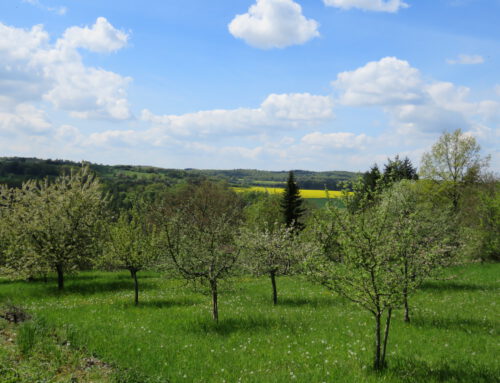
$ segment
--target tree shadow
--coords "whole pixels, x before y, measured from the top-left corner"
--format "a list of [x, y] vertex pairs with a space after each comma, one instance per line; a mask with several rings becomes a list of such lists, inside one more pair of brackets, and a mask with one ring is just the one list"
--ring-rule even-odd
[[247, 332], [254, 333], [260, 331], [265, 331], [271, 328], [277, 328], [283, 326], [284, 320], [282, 319], [279, 320], [267, 318], [226, 318], [228, 319], [223, 319], [218, 322], [205, 320], [206, 321], [194, 321], [187, 324], [187, 330], [191, 332], [200, 332], [206, 334], [216, 334], [222, 336], [227, 336], [239, 332]]
[[412, 318], [411, 325], [423, 328], [435, 328], [445, 330], [457, 330], [469, 333], [481, 333], [490, 334], [491, 329], [498, 328], [500, 324], [489, 321], [467, 318], [444, 318], [440, 317], [436, 318], [429, 318], [417, 316]]
[[500, 288], [488, 285], [481, 285], [465, 283], [461, 282], [439, 281], [428, 281], [424, 283], [419, 287], [423, 290], [438, 291], [478, 291], [485, 290], [483, 291], [492, 290], [496, 290]]
[[485, 365], [481, 365], [473, 363], [464, 363], [464, 361], [442, 361], [432, 365], [424, 361], [407, 358], [395, 358], [390, 361], [389, 369], [387, 372], [396, 376], [403, 382], [411, 383], [430, 382], [481, 383], [485, 383], [500, 382], [500, 369]]
[[300, 307], [304, 306], [317, 307], [326, 307], [330, 306], [334, 304], [339, 300], [334, 297], [316, 297], [312, 298], [294, 297], [282, 297], [278, 299], [277, 306]]
[[[94, 282], [84, 283], [72, 283], [75, 281], [72, 281], [65, 286], [63, 290], [59, 290], [56, 286], [48, 286], [45, 288], [32, 293], [33, 296], [43, 296], [47, 295], [54, 296], [63, 296], [76, 294], [81, 295], [91, 295], [114, 292], [125, 290], [129, 290], [133, 291], [134, 287], [133, 281], [130, 277], [129, 280], [121, 280], [109, 281], [95, 280]], [[155, 287], [153, 283], [139, 281], [140, 290], [142, 291], [151, 289]]]
[[185, 307], [194, 306], [199, 304], [203, 301], [183, 298], [181, 299], [159, 300], [155, 300], [139, 301], [138, 307], [147, 307], [160, 308], [181, 307]]

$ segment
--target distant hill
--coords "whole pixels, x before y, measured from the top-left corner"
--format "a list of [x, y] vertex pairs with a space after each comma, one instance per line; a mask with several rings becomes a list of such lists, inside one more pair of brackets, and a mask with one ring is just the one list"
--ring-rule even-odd
[[[153, 193], [166, 186], [172, 186], [182, 181], [193, 180], [207, 178], [227, 181], [232, 186], [254, 186], [277, 187], [283, 186], [288, 176], [288, 171], [269, 171], [246, 169], [222, 170], [176, 169], [167, 169], [149, 166], [119, 165], [107, 165], [88, 163], [91, 168], [99, 177], [104, 184], [107, 191], [113, 194], [115, 202], [119, 205], [127, 205], [127, 201], [138, 193]], [[46, 177], [53, 178], [72, 169], [82, 165], [74, 161], [16, 157], [0, 157], [0, 183], [7, 184], [12, 187], [17, 187], [29, 179], [42, 179]], [[333, 171], [319, 172], [299, 170], [294, 170], [296, 179], [301, 189], [318, 189], [341, 190], [343, 182], [351, 180], [356, 177], [358, 173], [343, 171]]]

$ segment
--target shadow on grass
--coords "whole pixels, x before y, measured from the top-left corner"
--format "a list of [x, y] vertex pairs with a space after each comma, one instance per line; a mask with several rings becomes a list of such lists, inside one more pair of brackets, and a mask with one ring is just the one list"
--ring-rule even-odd
[[490, 321], [481, 320], [469, 318], [428, 318], [416, 316], [411, 320], [411, 325], [423, 328], [435, 328], [445, 330], [457, 330], [469, 333], [484, 333], [489, 334], [492, 329], [499, 327], [499, 323], [494, 323]]
[[485, 290], [483, 291], [493, 290], [497, 290], [498, 287], [487, 285], [468, 284], [468, 283], [448, 281], [429, 281], [421, 285], [421, 290], [438, 291], [478, 291]]
[[[31, 293], [32, 296], [63, 296], [75, 294], [84, 295], [90, 295], [113, 292], [124, 291], [128, 290], [133, 291], [134, 287], [133, 281], [130, 277], [129, 280], [119, 280], [111, 281], [95, 280], [94, 282], [82, 283], [77, 283], [73, 280], [67, 283], [63, 290], [58, 290], [56, 285], [40, 286], [45, 287]], [[146, 282], [139, 282], [141, 291], [148, 290], [156, 287], [154, 284]]]
[[238, 332], [255, 334], [255, 332], [267, 330], [273, 328], [282, 327], [284, 321], [266, 318], [226, 318], [228, 319], [223, 319], [218, 322], [206, 320], [204, 321], [195, 321], [188, 323], [186, 329], [190, 332], [198, 332], [215, 334], [223, 336], [227, 336]]
[[464, 361], [442, 361], [435, 364], [430, 364], [424, 361], [407, 358], [397, 358], [389, 361], [390, 364], [387, 372], [396, 376], [403, 382], [411, 383], [430, 382], [485, 383], [500, 382], [500, 370], [490, 366], [471, 363], [464, 363]]
[[316, 297], [312, 298], [294, 297], [281, 297], [278, 301], [278, 306], [299, 307], [305, 306], [316, 307], [327, 307], [331, 306], [340, 300], [334, 297]]
[[202, 301], [184, 298], [182, 299], [157, 300], [139, 301], [139, 307], [149, 307], [160, 308], [181, 307], [187, 307], [196, 305], [201, 303]]

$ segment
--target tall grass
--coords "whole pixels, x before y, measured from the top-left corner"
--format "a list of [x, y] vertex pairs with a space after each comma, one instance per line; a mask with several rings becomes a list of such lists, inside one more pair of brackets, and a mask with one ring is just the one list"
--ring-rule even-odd
[[[500, 370], [498, 352], [500, 344], [498, 333], [500, 327], [499, 286], [500, 265], [490, 264], [451, 269], [444, 280], [425, 284], [411, 302], [413, 307], [412, 324], [404, 324], [401, 312], [396, 313], [389, 341], [387, 370], [379, 375], [371, 371], [373, 340], [373, 319], [361, 309], [298, 277], [285, 277], [278, 280], [281, 302], [273, 308], [270, 284], [267, 279], [241, 278], [224, 287], [220, 297], [220, 323], [215, 325], [210, 316], [210, 297], [191, 290], [178, 281], [164, 279], [153, 273], [142, 274], [142, 301], [137, 308], [133, 303], [133, 286], [129, 275], [124, 273], [83, 273], [68, 280], [67, 289], [60, 293], [50, 283], [0, 282], [0, 300], [10, 298], [15, 302], [20, 302], [51, 328], [64, 333], [69, 342], [111, 363], [120, 371], [122, 382], [327, 382], [499, 382]], [[27, 329], [25, 345], [30, 343]]]

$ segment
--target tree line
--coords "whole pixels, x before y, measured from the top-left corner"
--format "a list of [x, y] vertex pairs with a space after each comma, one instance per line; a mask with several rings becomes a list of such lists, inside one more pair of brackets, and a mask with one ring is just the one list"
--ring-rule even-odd
[[500, 249], [499, 236], [500, 200], [498, 180], [486, 173], [488, 158], [482, 158], [476, 141], [458, 130], [452, 133], [445, 133], [424, 157], [419, 173], [407, 158], [390, 159], [381, 172], [376, 165], [343, 191], [342, 204], [330, 203], [323, 209], [308, 211], [304, 206], [294, 174], [290, 171], [283, 196], [260, 194], [249, 199], [234, 192], [225, 183], [199, 179], [164, 189], [152, 196], [137, 196], [128, 207], [118, 211], [110, 209], [110, 196], [103, 191], [102, 184], [87, 165], [53, 179], [26, 181], [18, 189], [0, 185], [0, 268], [6, 276], [29, 279], [56, 273], [58, 289], [63, 289], [66, 275], [90, 268], [128, 270], [134, 283], [134, 304], [139, 304], [140, 271], [153, 269], [203, 286], [212, 298], [211, 310], [213, 319], [218, 322], [220, 285], [224, 279], [247, 273], [269, 276], [273, 303], [278, 304], [278, 276], [300, 274], [355, 303], [370, 313], [374, 320], [374, 369], [384, 369], [393, 309], [403, 308], [405, 321], [410, 322], [410, 297], [425, 280], [435, 275], [438, 270], [466, 259], [499, 259]]

